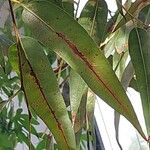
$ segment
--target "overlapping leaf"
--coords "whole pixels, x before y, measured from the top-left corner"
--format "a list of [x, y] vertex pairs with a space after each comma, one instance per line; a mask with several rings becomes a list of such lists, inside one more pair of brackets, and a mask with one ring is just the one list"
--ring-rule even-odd
[[129, 39], [129, 50], [131, 57], [132, 62], [135, 70], [137, 83], [139, 91], [141, 96], [143, 109], [147, 131], [148, 135], [150, 135], [150, 66], [149, 68], [150, 64], [150, 32], [144, 30], [139, 28], [135, 28], [131, 31]]
[[[72, 120], [74, 125], [74, 121], [75, 122], [78, 111], [82, 98], [82, 97], [87, 90], [87, 86], [83, 79], [79, 76], [81, 75], [78, 75], [75, 71], [71, 70], [70, 73], [70, 83], [69, 81], [70, 85], [70, 100], [72, 115]], [[86, 106], [86, 103], [85, 104]]]
[[98, 45], [104, 41], [106, 34], [106, 28], [107, 20], [108, 10], [106, 2], [103, 0], [90, 0], [92, 1], [88, 1], [83, 10], [80, 17], [78, 22], [83, 26], [92, 38], [96, 41]]
[[140, 11], [146, 6], [150, 4], [150, 1], [148, 0], [143, 0], [145, 1], [141, 0], [136, 0], [131, 6], [128, 10], [124, 10], [126, 11], [126, 13], [119, 22], [118, 24], [117, 22], [115, 29], [113, 30], [117, 30], [118, 29], [125, 24], [131, 20], [135, 19], [135, 21], [142, 25], [145, 25], [141, 22], [140, 21], [140, 20], [134, 18], [137, 18]]
[[[52, 49], [66, 61], [75, 71], [79, 73], [84, 80], [93, 91], [112, 107], [127, 118], [134, 126], [139, 131], [141, 135], [145, 138], [145, 137], [132, 106], [125, 92], [106, 59], [93, 41], [89, 36], [85, 30], [71, 17], [61, 9], [53, 4], [48, 2], [42, 1], [35, 1], [26, 6], [22, 5], [25, 9], [23, 12], [23, 20], [28, 26], [32, 32], [33, 36], [41, 42]], [[50, 11], [44, 11], [46, 10], [52, 10]]]
[[30, 38], [23, 38], [22, 41], [22, 46], [24, 50], [24, 52], [21, 48], [19, 54], [20, 64], [21, 80], [24, 92], [26, 99], [29, 104], [37, 114], [45, 123], [49, 128], [53, 134], [56, 140], [60, 147], [62, 147], [67, 150], [75, 150], [75, 139], [72, 127], [71, 122], [68, 115], [64, 101], [60, 92], [57, 84], [57, 80], [51, 67], [50, 67], [48, 59], [45, 54], [42, 48], [42, 47], [37, 41]]
[[149, 23], [150, 25], [150, 5], [148, 5], [142, 9], [139, 14], [139, 17], [138, 18], [144, 23], [148, 25]]

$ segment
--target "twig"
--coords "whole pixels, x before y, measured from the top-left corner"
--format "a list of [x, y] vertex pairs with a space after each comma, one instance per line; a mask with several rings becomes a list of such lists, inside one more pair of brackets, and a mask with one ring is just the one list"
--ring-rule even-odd
[[[8, 0], [10, 8], [10, 11], [12, 19], [13, 26], [16, 37], [16, 43], [18, 52], [19, 62], [19, 67], [21, 79], [21, 88], [24, 92], [23, 82], [22, 72], [21, 67], [21, 53], [22, 45], [20, 37], [19, 30], [17, 27], [17, 22], [16, 24], [15, 16], [14, 14], [12, 5], [11, 0]], [[29, 106], [27, 99], [26, 93], [24, 91], [25, 98], [26, 100], [26, 104], [28, 109], [29, 119], [29, 150], [31, 150], [32, 145], [31, 144], [31, 125], [30, 121], [31, 123], [31, 118], [32, 118]], [[17, 2], [18, 4], [18, 1]]]

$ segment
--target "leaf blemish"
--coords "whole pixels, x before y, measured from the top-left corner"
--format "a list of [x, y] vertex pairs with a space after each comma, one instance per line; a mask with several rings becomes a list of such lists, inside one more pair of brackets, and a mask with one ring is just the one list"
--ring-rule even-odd
[[111, 88], [110, 90], [108, 86], [107, 88], [107, 83], [104, 82], [102, 78], [101, 80], [101, 78], [94, 69], [92, 65], [91, 63], [90, 65], [90, 63], [84, 55], [84, 54], [79, 51], [75, 44], [70, 41], [70, 40], [66, 38], [64, 34], [56, 32], [56, 33], [58, 36], [59, 37], [66, 42], [67, 45], [73, 50], [74, 54], [78, 56], [83, 62], [85, 62], [88, 67], [93, 73], [97, 78], [109, 92], [117, 101], [120, 105], [121, 106], [128, 112], [128, 109], [124, 106], [122, 104], [116, 95], [116, 94], [111, 91]]

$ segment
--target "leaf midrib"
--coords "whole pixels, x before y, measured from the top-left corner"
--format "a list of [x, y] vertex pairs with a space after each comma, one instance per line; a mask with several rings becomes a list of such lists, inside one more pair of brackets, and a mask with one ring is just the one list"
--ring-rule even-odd
[[37, 89], [39, 89], [42, 96], [46, 103], [48, 107], [50, 112], [54, 118], [54, 119], [56, 122], [59, 130], [60, 130], [66, 144], [68, 148], [68, 150], [70, 149], [66, 138], [63, 130], [61, 126], [61, 124], [58, 120], [58, 119], [55, 114], [53, 110], [49, 104], [45, 95], [42, 89], [40, 82], [35, 73], [33, 70], [31, 63], [30, 64], [29, 60], [26, 59], [26, 61], [29, 66], [29, 68], [32, 70], [30, 70], [33, 75], [30, 74], [30, 76], [32, 76], [34, 78], [35, 82], [39, 88]]
[[[150, 90], [148, 84], [148, 80], [146, 67], [145, 62], [143, 51], [140, 37], [139, 33], [136, 27], [136, 31], [139, 43], [141, 58], [142, 58], [142, 62], [144, 71], [145, 82], [146, 86], [146, 90], [148, 103], [148, 108], [150, 108], [150, 99], [149, 92]], [[149, 115], [150, 113], [150, 109], [148, 109]]]
[[[98, 79], [104, 86], [114, 98], [115, 100], [116, 98], [116, 101], [120, 104], [118, 105], [122, 106], [123, 109], [130, 115], [130, 114], [127, 108], [125, 107], [127, 106], [122, 105], [123, 104], [119, 101], [121, 100], [117, 98], [115, 94], [116, 93], [114, 93], [106, 86], [106, 82], [105, 84], [103, 80], [102, 82], [102, 80], [97, 74], [95, 71], [96, 70], [94, 70], [90, 68], [90, 69], [95, 75]], [[58, 35], [59, 34], [63, 34], [61, 33], [57, 33], [59, 32], [55, 31], [55, 29], [48, 24], [42, 19], [27, 7], [23, 4], [20, 4], [28, 11], [38, 19], [47, 27], [53, 32]], [[66, 43], [66, 41], [69, 39], [64, 39]], [[80, 58], [86, 63], [84, 60], [84, 58], [83, 60], [80, 56]], [[87, 63], [91, 65], [89, 66], [92, 66], [89, 62]], [[77, 51], [80, 53], [82, 52]], [[61, 9], [60, 7], [59, 9]]]

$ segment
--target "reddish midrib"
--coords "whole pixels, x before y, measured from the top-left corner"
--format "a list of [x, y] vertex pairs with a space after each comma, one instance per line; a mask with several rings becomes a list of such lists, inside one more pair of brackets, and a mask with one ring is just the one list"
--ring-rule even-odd
[[61, 129], [61, 124], [58, 120], [53, 110], [49, 104], [46, 98], [41, 86], [39, 81], [35, 73], [34, 72], [32, 67], [29, 61], [27, 59], [27, 62], [31, 70], [31, 74], [30, 75], [34, 77], [32, 78], [34, 78], [37, 85], [38, 86], [41, 93], [50, 111], [50, 112], [53, 116], [57, 123], [58, 128], [61, 132], [66, 144], [67, 144], [68, 149], [70, 149], [66, 138], [64, 134], [64, 132], [62, 128]]
[[75, 55], [76, 55], [81, 59], [83, 60], [81, 61], [84, 61], [88, 67], [94, 74], [97, 78], [104, 86], [109, 92], [117, 101], [124, 109], [127, 113], [129, 111], [125, 108], [124, 104], [123, 106], [122, 104], [113, 92], [108, 88], [106, 84], [100, 77], [93, 68], [89, 61], [85, 58], [84, 54], [81, 53], [76, 46], [76, 45], [66, 38], [65, 35], [64, 35], [61, 33], [56, 32], [56, 33], [58, 36], [59, 37], [63, 40], [64, 40], [67, 45], [72, 49]]

